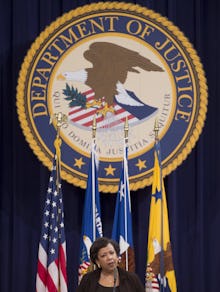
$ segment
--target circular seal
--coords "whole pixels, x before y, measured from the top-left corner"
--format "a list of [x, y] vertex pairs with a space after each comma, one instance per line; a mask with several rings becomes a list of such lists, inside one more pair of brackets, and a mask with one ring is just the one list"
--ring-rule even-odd
[[62, 140], [62, 165], [61, 178], [85, 189], [92, 142], [92, 128], [94, 116], [96, 120], [96, 141], [99, 160], [99, 189], [103, 192], [117, 192], [123, 155], [124, 127], [125, 119], [129, 122], [128, 147], [129, 154], [128, 158], [130, 189], [135, 190], [151, 184], [153, 171], [154, 129], [155, 119], [159, 125], [159, 138], [161, 142], [163, 175], [167, 175], [177, 168], [192, 150], [203, 128], [207, 109], [207, 86], [201, 62], [192, 46], [180, 30], [164, 17], [151, 10], [136, 5], [117, 2], [100, 3], [102, 2], [77, 8], [60, 17], [42, 32], [32, 45], [23, 62], [18, 82], [17, 93], [17, 107], [19, 119], [26, 139], [36, 155], [47, 167], [51, 167], [54, 150], [53, 144], [56, 134], [55, 125], [49, 123], [51, 117], [60, 113], [66, 115], [67, 119], [61, 123], [60, 133]]

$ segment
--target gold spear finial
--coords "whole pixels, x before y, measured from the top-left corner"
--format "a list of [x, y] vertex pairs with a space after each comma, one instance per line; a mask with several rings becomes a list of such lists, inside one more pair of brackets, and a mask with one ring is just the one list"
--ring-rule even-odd
[[57, 133], [59, 136], [59, 132], [60, 128], [64, 122], [67, 122], [67, 116], [61, 112], [60, 112], [53, 114], [50, 119], [50, 125], [54, 120], [55, 122], [55, 126], [57, 129]]
[[92, 133], [92, 138], [95, 139], [96, 135], [97, 124], [96, 121], [96, 117], [95, 114], [93, 118]]
[[54, 143], [56, 154], [56, 173], [57, 171], [56, 186], [57, 192], [59, 192], [60, 183], [61, 167], [61, 147], [62, 141], [60, 137], [60, 129], [63, 123], [66, 122], [67, 122], [67, 116], [61, 112], [57, 112], [59, 113], [54, 113], [50, 118], [50, 125], [54, 120], [54, 124], [57, 131], [56, 140], [55, 138]]
[[128, 123], [128, 119], [127, 116], [125, 121], [124, 128], [124, 135], [125, 141], [127, 144], [128, 140], [128, 133], [129, 127]]
[[159, 127], [158, 119], [156, 117], [154, 125], [155, 141], [156, 140], [158, 139]]

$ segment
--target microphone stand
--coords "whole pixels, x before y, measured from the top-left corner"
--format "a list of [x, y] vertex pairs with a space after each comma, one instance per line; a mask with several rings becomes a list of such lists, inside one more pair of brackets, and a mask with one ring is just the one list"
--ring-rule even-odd
[[116, 292], [116, 288], [117, 274], [117, 268], [115, 268], [114, 271], [114, 281], [113, 292]]

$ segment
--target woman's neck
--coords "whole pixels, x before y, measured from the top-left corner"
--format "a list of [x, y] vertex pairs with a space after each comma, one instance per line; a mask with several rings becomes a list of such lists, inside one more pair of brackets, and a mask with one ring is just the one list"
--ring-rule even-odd
[[119, 280], [117, 267], [115, 270], [111, 271], [102, 270], [100, 275], [99, 282], [102, 286], [109, 287], [118, 286], [119, 284]]
[[113, 275], [114, 277], [115, 271], [116, 270], [110, 270], [112, 271], [107, 270], [103, 270], [102, 268], [101, 273], [103, 276], [108, 276]]

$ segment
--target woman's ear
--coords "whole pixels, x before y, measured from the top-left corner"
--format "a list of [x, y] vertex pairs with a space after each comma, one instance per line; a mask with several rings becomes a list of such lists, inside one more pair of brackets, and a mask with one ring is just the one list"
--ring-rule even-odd
[[99, 269], [101, 267], [98, 261], [97, 260], [96, 264], [98, 267]]

